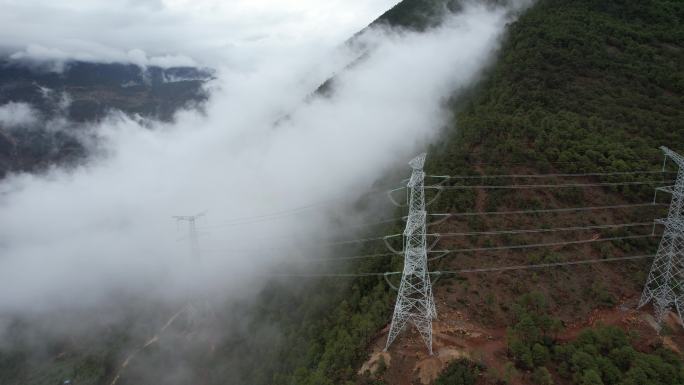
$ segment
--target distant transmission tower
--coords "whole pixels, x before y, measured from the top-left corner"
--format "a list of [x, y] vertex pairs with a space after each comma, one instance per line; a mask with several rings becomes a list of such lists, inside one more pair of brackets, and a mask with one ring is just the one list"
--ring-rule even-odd
[[190, 245], [190, 252], [193, 258], [198, 259], [200, 258], [200, 252], [198, 235], [196, 227], [196, 220], [206, 214], [205, 212], [192, 216], [174, 216], [173, 218], [179, 222], [184, 221], [188, 223], [188, 237]]
[[[185, 309], [185, 314], [187, 322], [191, 329], [201, 328], [204, 323], [210, 320], [217, 320], [216, 314], [208, 298], [199, 297], [190, 300]], [[206, 211], [192, 216], [173, 216], [179, 222], [187, 222], [188, 226], [188, 238], [190, 246], [190, 254], [196, 262], [201, 258], [196, 221], [202, 216], [206, 215]]]
[[684, 327], [684, 185], [684, 157], [665, 147], [661, 147], [666, 158], [670, 158], [678, 165], [678, 174], [674, 185], [658, 189], [671, 193], [672, 198], [667, 218], [656, 221], [666, 227], [663, 235], [645, 287], [640, 300], [639, 307], [643, 306], [652, 300], [655, 310], [656, 320], [660, 325], [670, 308], [676, 309], [683, 327]]
[[426, 154], [421, 154], [409, 163], [413, 170], [412, 174], [407, 186], [409, 207], [407, 222], [403, 235], [404, 239], [404, 266], [402, 278], [399, 288], [392, 321], [385, 348], [385, 352], [409, 321], [416, 327], [428, 348], [429, 353], [432, 354], [432, 320], [436, 318], [436, 311], [428, 268], [427, 257], [426, 232], [426, 219], [424, 182], [425, 174], [423, 170]]

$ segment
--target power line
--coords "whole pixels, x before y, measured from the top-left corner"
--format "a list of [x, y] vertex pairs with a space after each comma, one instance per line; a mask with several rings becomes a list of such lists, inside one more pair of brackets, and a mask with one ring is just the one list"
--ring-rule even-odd
[[[429, 273], [433, 275], [458, 274], [521, 270], [535, 269], [590, 264], [594, 264], [621, 261], [627, 261], [654, 258], [656, 255], [641, 255], [637, 256], [633, 256], [609, 258], [596, 259], [577, 261], [550, 263], [527, 265], [519, 265], [499, 267], [483, 268], [437, 271]], [[261, 276], [270, 277], [347, 277], [351, 278], [356, 277], [376, 277], [402, 274], [402, 272], [396, 272], [373, 273], [283, 273], [267, 274]]]
[[[336, 227], [339, 230], [346, 230], [373, 226], [383, 224], [393, 223], [401, 220], [405, 220], [406, 217], [396, 217], [394, 218], [389, 218], [374, 222], [371, 222], [353, 225], [347, 225]], [[371, 238], [361, 238], [352, 240], [330, 241], [325, 241], [330, 238], [321, 237], [319, 245], [327, 245], [346, 244], [357, 243], [366, 240], [374, 240]], [[286, 236], [268, 237], [250, 238], [257, 241], [264, 240], [291, 239], [291, 236]], [[215, 252], [226, 251], [244, 251], [245, 249], [238, 250], [236, 249], [231, 249], [229, 250], [204, 250], [207, 251]], [[252, 248], [251, 250], [256, 250], [263, 249], [265, 248]], [[382, 239], [384, 237], [378, 237], [378, 239]], [[201, 229], [207, 229], [206, 227]]]
[[649, 185], [670, 183], [673, 181], [638, 181], [636, 182], [612, 182], [590, 183], [553, 184], [532, 184], [520, 185], [516, 184], [506, 185], [474, 185], [438, 186], [427, 186], [425, 187], [439, 190], [480, 189], [532, 189], [555, 188], [570, 188], [593, 187], [624, 186]]
[[256, 275], [262, 277], [362, 277], [381, 276], [388, 275], [401, 274], [401, 272], [393, 272], [389, 273], [280, 273], [268, 274]]
[[[611, 224], [569, 227], [504, 230], [469, 232], [437, 233], [428, 233], [427, 236], [434, 237], [451, 237], [466, 236], [499, 235], [527, 234], [540, 233], [563, 232], [635, 227], [648, 226], [653, 225], [653, 222], [638, 222], [634, 223]], [[602, 206], [582, 208], [516, 211], [502, 212], [460, 213], [448, 214], [427, 214], [437, 216], [456, 216], [485, 214], [489, 215], [549, 212], [582, 211], [589, 209], [595, 210], [599, 209], [631, 207], [650, 206], [655, 206], [651, 203], [646, 204], [610, 206]], [[319, 243], [311, 246], [329, 246], [361, 243], [384, 240], [402, 236], [402, 234], [393, 234], [385, 236], [344, 240], [340, 241], [326, 242]], [[211, 250], [203, 248], [203, 252], [217, 253], [226, 252], [242, 252], [276, 250], [281, 249], [277, 247], [270, 248], [228, 249]], [[389, 256], [396, 253], [383, 253], [381, 254], [374, 254], [334, 258], [321, 258], [313, 260], [346, 260], [363, 259], [376, 256]], [[406, 218], [393, 218], [389, 221], [396, 221]], [[656, 206], [665, 206], [659, 204]]]
[[483, 231], [475, 232], [445, 233], [437, 233], [427, 234], [428, 236], [439, 237], [473, 236], [486, 235], [502, 235], [519, 234], [542, 233], [555, 232], [580, 231], [606, 229], [634, 227], [651, 226], [654, 222], [639, 222], [635, 223], [612, 224], [600, 225], [582, 226], [570, 227], [548, 228], [527, 229], [511, 230]]
[[[636, 227], [649, 226], [653, 225], [653, 222], [637, 222], [633, 223], [611, 224], [553, 228], [542, 228], [528, 229], [506, 230], [485, 231], [467, 232], [435, 233], [425, 234], [429, 237], [448, 237], [469, 236], [492, 235], [502, 235], [523, 234], [540, 233], [559, 232], [580, 231], [606, 229]], [[386, 236], [354, 239], [323, 243], [318, 245], [339, 245], [369, 242], [401, 237], [404, 234], [393, 234]]]
[[463, 269], [459, 270], [443, 271], [434, 272], [434, 274], [452, 274], [475, 273], [486, 272], [509, 271], [515, 270], [536, 269], [552, 267], [568, 266], [572, 265], [593, 264], [607, 262], [624, 261], [646, 259], [656, 257], [653, 255], [642, 255], [638, 256], [634, 256], [610, 258], [588, 260], [565, 262], [524, 265], [500, 267], [485, 268]]
[[639, 204], [628, 204], [618, 205], [596, 206], [552, 209], [517, 210], [509, 211], [493, 211], [473, 212], [433, 214], [427, 214], [430, 216], [453, 217], [489, 215], [506, 215], [523, 214], [546, 213], [576, 212], [615, 209], [655, 206], [667, 206], [664, 204], [643, 203]]
[[401, 220], [405, 220], [407, 217], [403, 216], [405, 217], [400, 217], [390, 218], [374, 222], [367, 223], [349, 226], [344, 227], [344, 229], [355, 228], [374, 226], [377, 225], [391, 223]]
[[331, 246], [338, 245], [352, 244], [361, 243], [382, 240], [388, 238], [398, 237], [402, 235], [403, 234], [396, 234], [392, 235], [379, 237], [353, 239], [340, 241], [335, 241], [318, 244], [321, 245], [326, 245], [324, 246], [331, 245]]
[[[429, 261], [437, 260], [444, 257], [449, 254], [459, 252], [492, 251], [497, 250], [516, 249], [537, 248], [569, 245], [602, 242], [631, 239], [636, 239], [656, 237], [656, 235], [648, 234], [650, 235], [640, 235], [616, 237], [571, 241], [548, 243], [543, 243], [523, 245], [501, 246], [492, 247], [476, 248], [450, 249], [428, 251], [428, 253], [439, 254], [444, 254], [437, 257], [430, 258]], [[399, 255], [393, 252], [391, 253], [379, 253], [342, 257], [305, 259], [303, 262], [329, 262], [353, 260], [378, 258]]]
[[[367, 259], [390, 256], [396, 255], [396, 253], [374, 253], [370, 254], [358, 255], [353, 256], [339, 257], [332, 257], [310, 258], [294, 261], [288, 261], [291, 262], [314, 262], [337, 261], [348, 260]], [[201, 252], [212, 253], [222, 253], [233, 252], [237, 253], [256, 252], [274, 250], [281, 250], [281, 248], [273, 247], [275, 248], [266, 248], [260, 249], [256, 248], [250, 249], [220, 249], [222, 250], [214, 249], [202, 249]]]
[[[238, 217], [223, 223], [203, 227], [200, 229], [210, 229], [230, 227], [244, 225], [259, 223], [267, 221], [280, 219], [304, 213], [310, 210], [331, 205], [350, 197], [349, 195], [339, 194], [337, 198], [333, 198], [306, 205], [291, 208], [255, 216]], [[379, 194], [384, 194], [388, 191], [384, 189], [376, 189], [360, 195], [358, 198], [366, 197]]]
[[[465, 162], [466, 165], [475, 166], [494, 166], [499, 167], [515, 165], [524, 165], [529, 166], [531, 162], [535, 162], [535, 160], [524, 162]], [[543, 163], [546, 164], [583, 164], [586, 162], [580, 161], [548, 161], [544, 160]], [[632, 160], [629, 161], [642, 161], [652, 163], [656, 163], [660, 162], [661, 158], [657, 157], [651, 158], [653, 159], [644, 158]], [[482, 155], [481, 153], [471, 153], [470, 156], [477, 156]]]
[[[588, 206], [567, 208], [551, 209], [514, 210], [510, 211], [486, 211], [472, 212], [450, 213], [428, 213], [427, 216], [442, 217], [455, 217], [474, 216], [497, 215], [510, 215], [525, 214], [548, 213], [578, 212], [589, 211], [607, 210], [628, 208], [649, 207], [663, 207], [668, 206], [667, 204], [655, 203], [650, 202], [648, 203], [629, 204], [596, 206]], [[358, 225], [359, 226], [368, 226], [382, 223], [386, 223], [406, 219], [406, 217], [401, 217], [397, 218], [389, 219], [380, 222]]]
[[604, 238], [559, 242], [530, 244], [522, 245], [502, 246], [471, 248], [436, 250], [430, 251], [430, 253], [441, 253], [441, 255], [428, 259], [431, 261], [443, 258], [444, 257], [449, 254], [460, 252], [494, 251], [507, 250], [550, 247], [592, 243], [632, 239], [652, 238], [656, 235], [648, 234], [650, 235], [642, 235], [628, 236]]
[[[200, 230], [223, 228], [260, 223], [268, 221], [277, 220], [295, 215], [302, 214], [310, 210], [330, 205], [345, 198], [335, 198], [319, 202], [261, 215], [240, 217], [234, 219], [223, 223], [201, 227]], [[556, 184], [502, 185], [481, 185], [459, 186], [426, 186], [426, 188], [432, 188], [444, 190], [477, 189], [521, 189], [554, 188], [591, 187], [608, 186], [635, 185], [649, 185], [665, 183], [670, 183], [673, 181], [642, 181], [640, 182], [624, 182], [573, 184]], [[394, 222], [402, 218], [393, 218], [370, 223], [351, 226], [348, 228], [354, 228], [370, 226]], [[548, 174], [544, 176], [561, 175], [600, 175], [617, 174], [615, 173], [588, 173], [586, 174]], [[365, 194], [366, 196], [376, 194], [385, 193], [388, 191], [382, 190], [376, 190]], [[476, 178], [485, 178], [505, 177], [502, 175], [495, 175], [491, 176], [480, 176]], [[507, 177], [536, 177], [533, 175], [510, 175]], [[462, 176], [433, 176], [436, 177], [443, 177], [454, 178]], [[391, 191], [401, 190], [405, 187], [402, 187]]]
[[[510, 249], [518, 249], [553, 246], [610, 241], [624, 239], [636, 239], [641, 238], [654, 237], [654, 235], [640, 235], [636, 236], [617, 237], [607, 238], [602, 238], [594, 240], [585, 240], [525, 245], [502, 246], [481, 248], [472, 248], [428, 251], [430, 253], [448, 253], [463, 252], [486, 251]], [[313, 258], [303, 260], [302, 262], [328, 262], [367, 259], [394, 256], [398, 253], [390, 252], [392, 253], [376, 253], [350, 256], [340, 257], [335, 257]], [[259, 251], [261, 249], [245, 249], [239, 250], [202, 250], [206, 252], [225, 252], [229, 251], [236, 252]], [[591, 229], [596, 227], [592, 226], [590, 227], [579, 227], [576, 229]], [[645, 223], [633, 225], [652, 225], [652, 223], [644, 222]], [[436, 260], [445, 256], [431, 258], [430, 260]], [[608, 228], [606, 225], [600, 228]], [[470, 233], [469, 235], [474, 235], [477, 233]], [[559, 230], [557, 229], [548, 229], [551, 230]], [[532, 231], [538, 231], [537, 229]]]
[[[612, 224], [568, 227], [509, 230], [481, 231], [475, 232], [432, 233], [425, 234], [429, 237], [452, 237], [465, 236], [498, 235], [530, 234], [537, 233], [563, 232], [597, 230], [604, 229], [623, 228], [649, 226], [653, 225], [653, 222], [636, 222], [634, 223]], [[355, 244], [367, 242], [377, 241], [400, 237], [403, 234], [394, 234], [385, 236], [366, 238], [351, 239], [339, 241], [327, 242], [323, 242], [312, 245], [317, 247], [324, 246], [330, 246], [350, 244]], [[271, 248], [227, 249], [214, 250], [210, 249], [203, 249], [202, 252], [242, 252], [266, 250], [278, 250], [282, 248], [273, 247]], [[364, 258], [368, 256], [355, 256], [351, 257], [344, 257], [340, 259], [355, 259]], [[379, 256], [393, 255], [393, 253], [385, 253], [383, 254], [370, 254]], [[401, 217], [394, 220], [402, 219]]]
[[[610, 224], [582, 226], [569, 227], [547, 228], [524, 229], [510, 230], [481, 231], [469, 232], [433, 233], [425, 234], [429, 237], [447, 237], [470, 236], [493, 235], [503, 235], [526, 234], [539, 233], [560, 232], [581, 231], [607, 229], [651, 226], [654, 222], [636, 222], [634, 223]], [[337, 245], [361, 243], [400, 237], [404, 234], [393, 234], [385, 236], [368, 238], [353, 239], [334, 242], [323, 243], [320, 245]]]
[[[310, 210], [330, 205], [346, 198], [346, 196], [330, 199], [311, 204], [296, 207], [255, 216], [238, 217], [223, 223], [201, 227], [200, 229], [212, 229], [239, 226], [260, 223], [267, 221], [282, 219], [287, 217], [304, 213]], [[426, 188], [447, 189], [473, 189], [477, 188], [488, 189], [519, 189], [552, 188], [590, 187], [607, 186], [630, 185], [639, 185], [668, 183], [673, 181], [643, 181], [639, 182], [625, 182], [574, 184], [561, 184], [497, 185], [457, 186], [426, 186]], [[643, 174], [648, 174], [667, 173], [663, 171], [637, 171], [633, 172], [595, 173], [573, 174], [532, 174], [528, 175], [518, 174], [503, 175], [459, 176], [440, 176], [434, 175], [428, 176], [433, 178], [454, 179], [477, 179], [500, 178], [523, 178], [566, 177], [597, 176]], [[351, 227], [361, 227], [387, 223], [396, 221], [398, 219], [389, 219], [383, 221], [355, 226]], [[367, 196], [386, 193], [386, 190], [374, 190], [363, 195]], [[392, 191], [399, 190], [405, 188], [403, 187]]]
[[[230, 227], [248, 224], [260, 223], [272, 220], [282, 219], [289, 216], [294, 215], [305, 212], [307, 210], [302, 210], [304, 211], [289, 213], [274, 217], [267, 217], [259, 219], [242, 222], [232, 222], [209, 226], [200, 228], [201, 230], [220, 228]], [[344, 226], [343, 229], [350, 229], [357, 228], [366, 227], [395, 222], [399, 220], [405, 219], [405, 217], [398, 217], [394, 218], [390, 218], [374, 222], [365, 223], [356, 225]]]
[[267, 221], [280, 219], [294, 215], [300, 214], [309, 210], [323, 206], [338, 200], [330, 200], [285, 210], [277, 211], [272, 213], [254, 216], [236, 218], [230, 221], [214, 225], [202, 227], [202, 229], [211, 229], [229, 227], [237, 226], [262, 222]]
[[620, 172], [604, 172], [582, 173], [566, 173], [544, 174], [510, 174], [488, 175], [427, 175], [428, 178], [453, 179], [483, 179], [516, 178], [539, 178], [562, 177], [581, 177], [604, 176], [638, 175], [641, 174], [656, 174], [673, 173], [666, 171], [659, 170], [657, 171], [642, 171]]
[[332, 261], [353, 260], [364, 259], [368, 259], [382, 257], [393, 256], [398, 254], [394, 253], [377, 253], [375, 254], [369, 254], [352, 256], [342, 257], [334, 257], [307, 259], [306, 262], [314, 261], [319, 262]]
[[[461, 217], [495, 215], [508, 215], [550, 213], [581, 212], [587, 211], [632, 208], [645, 207], [663, 207], [667, 204], [651, 203], [642, 203], [640, 204], [632, 204], [601, 206], [580, 207], [568, 208], [503, 211], [474, 212], [434, 214], [426, 214], [430, 216], [444, 217], [431, 225], [438, 224], [451, 217]], [[463, 236], [492, 235], [537, 233], [586, 230], [606, 228], [633, 227], [653, 224], [650, 222], [643, 222], [639, 223], [630, 223], [610, 225], [604, 225], [557, 228], [547, 229], [530, 229], [472, 232], [456, 233], [438, 233], [426, 234], [430, 236]], [[388, 235], [388, 236], [364, 238], [327, 242], [321, 242], [317, 246], [339, 245], [360, 243], [387, 239], [401, 236], [401, 234]], [[353, 228], [364, 227], [395, 222], [401, 220], [405, 220], [407, 217], [396, 217], [368, 223], [351, 226], [345, 228]], [[210, 250], [206, 249], [201, 251], [214, 253], [227, 252], [238, 252], [268, 250], [267, 248], [252, 248], [248, 249], [232, 249]], [[369, 257], [365, 255], [356, 256], [339, 258], [348, 260], [361, 259]], [[378, 255], [383, 256], [393, 255], [392, 253], [380, 254]], [[331, 260], [331, 258], [321, 258], [321, 260]], [[374, 256], [379, 254], [370, 254], [369, 256]], [[279, 249], [274, 247], [273, 250]]]

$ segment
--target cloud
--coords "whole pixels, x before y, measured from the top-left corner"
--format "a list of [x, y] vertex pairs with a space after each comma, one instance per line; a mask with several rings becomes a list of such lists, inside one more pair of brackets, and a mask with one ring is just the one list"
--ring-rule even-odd
[[39, 119], [39, 112], [26, 103], [11, 102], [0, 106], [0, 127], [10, 128], [35, 124]]
[[245, 61], [241, 59], [246, 55], [252, 60], [260, 53], [275, 47], [295, 47], [305, 41], [315, 44], [339, 43], [363, 27], [393, 4], [396, 0], [206, 0], [195, 1], [175, 0], [132, 1], [128, 0], [71, 0], [58, 2], [43, 0], [0, 0], [0, 45], [17, 59], [52, 60], [59, 61], [68, 59], [101, 62], [119, 62], [168, 66], [196, 63], [202, 66], [218, 67], [233, 62], [244, 67]]
[[[450, 118], [442, 103], [457, 89], [471, 84], [491, 57], [507, 21], [505, 10], [469, 5], [461, 14], [450, 17], [444, 26], [424, 34], [401, 31], [372, 30], [361, 38], [376, 48], [367, 59], [337, 76], [335, 91], [328, 98], [315, 98], [303, 106], [301, 101], [317, 86], [329, 68], [342, 68], [357, 57], [357, 52], [313, 48], [306, 42], [292, 50], [271, 49], [266, 60], [249, 72], [223, 71], [205, 113], [183, 112], [174, 124], [154, 124], [150, 130], [125, 117], [114, 116], [92, 130], [100, 136], [102, 153], [88, 164], [74, 170], [55, 169], [44, 175], [16, 174], [0, 184], [0, 250], [0, 314], [49, 311], [65, 307], [98, 305], [114, 293], [123, 292], [150, 298], [181, 298], [193, 290], [212, 291], [227, 296], [242, 296], [282, 262], [310, 257], [307, 245], [332, 235], [332, 216], [353, 220], [342, 214], [387, 171], [401, 165], [435, 139]], [[174, 215], [187, 215], [209, 210], [197, 225], [210, 234], [201, 237], [202, 262], [191, 259], [186, 242], [175, 241], [187, 233], [170, 218]], [[277, 127], [273, 122], [292, 111]]]
[[126, 51], [115, 50], [102, 47], [91, 46], [85, 50], [68, 52], [55, 48], [49, 48], [44, 46], [33, 44], [29, 44], [25, 49], [12, 53], [9, 58], [16, 61], [45, 62], [54, 63], [54, 66], [50, 69], [56, 72], [61, 72], [65, 62], [73, 60], [88, 62], [113, 63], [128, 63], [137, 65], [142, 67], [151, 66], [157, 66], [165, 68], [183, 66], [197, 66], [197, 63], [192, 59], [188, 57], [180, 55], [168, 55], [149, 57], [144, 51], [137, 49]]
[[[89, 162], [74, 169], [54, 168], [42, 174], [14, 174], [0, 183], [0, 349], [20, 340], [22, 350], [41, 353], [54, 337], [92, 349], [113, 352], [110, 336], [124, 331], [129, 341], [116, 361], [125, 363], [124, 380], [143, 383], [188, 383], [207, 374], [195, 372], [194, 360], [187, 359], [225, 339], [249, 334], [249, 345], [271, 348], [279, 330], [271, 324], [250, 324], [242, 305], [284, 268], [296, 266], [306, 272], [315, 264], [310, 259], [339, 255], [319, 244], [331, 239], [359, 236], [355, 225], [392, 216], [384, 194], [377, 194], [365, 210], [355, 208], [360, 195], [378, 188], [377, 181], [396, 169], [437, 139], [451, 117], [444, 104], [454, 91], [473, 83], [491, 57], [508, 20], [505, 10], [468, 5], [461, 14], [450, 17], [442, 27], [425, 33], [378, 29], [363, 34], [360, 46], [374, 48], [357, 63], [360, 53], [349, 47], [338, 48], [337, 41], [301, 38], [279, 44], [270, 36], [235, 45], [228, 61], [211, 84], [212, 96], [203, 113], [183, 110], [173, 123], [138, 122], [118, 113], [84, 133], [84, 137], [96, 136]], [[194, 307], [200, 296], [222, 306], [218, 320], [204, 321], [189, 334], [181, 319], [161, 334], [158, 330], [192, 298]], [[239, 384], [243, 360], [248, 351], [221, 355], [221, 380]], [[186, 223], [176, 223], [171, 216], [195, 214], [207, 210], [207, 215], [198, 220], [200, 259], [192, 256]], [[310, 97], [312, 91], [337, 70], [335, 86], [327, 96]], [[129, 355], [153, 336], [160, 336], [161, 342], [127, 362]], [[9, 320], [19, 316], [29, 329], [18, 336]], [[135, 7], [165, 7], [169, 4], [152, 1]], [[322, 266], [333, 273], [340, 266]], [[240, 306], [230, 307], [233, 298]]]

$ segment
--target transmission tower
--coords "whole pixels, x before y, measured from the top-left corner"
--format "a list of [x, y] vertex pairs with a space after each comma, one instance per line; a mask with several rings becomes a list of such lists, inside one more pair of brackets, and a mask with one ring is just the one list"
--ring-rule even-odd
[[408, 195], [409, 209], [406, 227], [403, 233], [404, 243], [404, 267], [389, 334], [385, 348], [385, 352], [408, 323], [414, 324], [428, 348], [429, 353], [432, 354], [432, 320], [436, 318], [436, 313], [427, 261], [426, 228], [426, 219], [424, 181], [425, 175], [423, 170], [426, 154], [422, 154], [408, 163], [414, 169], [408, 183]]
[[663, 235], [645, 287], [643, 291], [639, 305], [640, 308], [652, 300], [655, 310], [656, 320], [660, 325], [669, 310], [674, 307], [684, 328], [684, 181], [684, 157], [665, 147], [661, 147], [666, 156], [665, 161], [669, 157], [678, 165], [678, 174], [674, 185], [657, 189], [673, 194], [667, 218], [656, 220], [665, 227]]
[[[213, 307], [209, 299], [203, 296], [200, 296], [190, 299], [184, 311], [187, 324], [191, 330], [201, 330], [204, 326], [206, 322], [216, 321], [217, 317]], [[195, 261], [199, 261], [201, 256], [200, 251], [198, 235], [196, 224], [197, 219], [206, 215], [206, 211], [192, 216], [173, 216], [179, 222], [187, 222], [188, 226], [188, 233], [187, 237], [189, 241], [191, 255]], [[197, 266], [201, 268], [201, 262]]]
[[200, 252], [198, 235], [196, 227], [196, 220], [206, 214], [206, 212], [205, 212], [192, 216], [174, 216], [173, 218], [179, 222], [184, 221], [188, 223], [188, 237], [190, 245], [190, 252], [193, 258], [198, 259], [200, 258]]

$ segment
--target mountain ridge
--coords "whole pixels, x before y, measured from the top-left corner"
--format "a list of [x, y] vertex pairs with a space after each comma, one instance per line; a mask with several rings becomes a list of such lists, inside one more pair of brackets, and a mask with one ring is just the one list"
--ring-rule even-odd
[[69, 61], [61, 65], [60, 71], [54, 71], [52, 63], [17, 61], [4, 59], [0, 61], [0, 108], [19, 104], [29, 109], [31, 120], [10, 124], [0, 122], [0, 178], [8, 172], [39, 171], [51, 165], [69, 165], [83, 160], [87, 155], [87, 150], [77, 137], [83, 126], [97, 124], [114, 111], [119, 111], [129, 116], [162, 121], [171, 121], [178, 110], [185, 108], [199, 108], [210, 97], [203, 85], [213, 79], [213, 70], [188, 67], [178, 67], [164, 68], [152, 66], [142, 67], [132, 64]]

